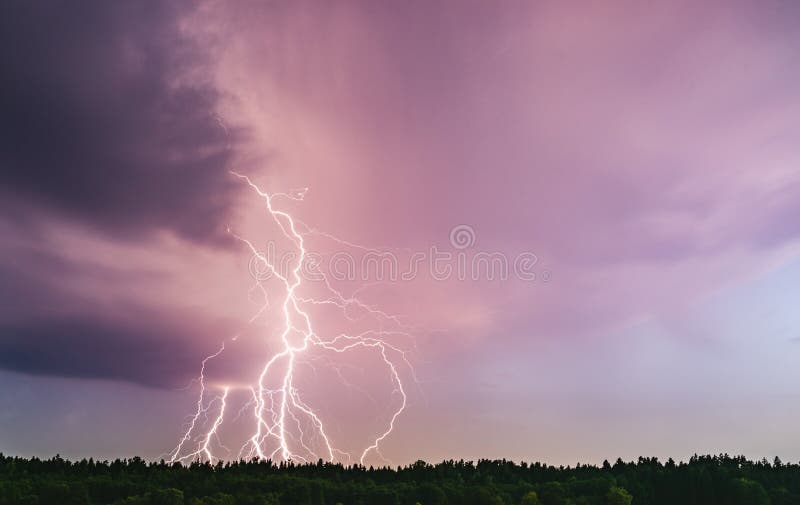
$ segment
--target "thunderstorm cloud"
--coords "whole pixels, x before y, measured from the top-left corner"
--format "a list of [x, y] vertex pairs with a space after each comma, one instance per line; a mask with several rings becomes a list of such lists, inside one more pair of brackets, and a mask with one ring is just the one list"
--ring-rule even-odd
[[136, 236], [163, 229], [193, 241], [220, 240], [221, 224], [229, 208], [231, 187], [226, 169], [230, 156], [231, 135], [215, 115], [216, 90], [206, 82], [196, 82], [189, 74], [204, 63], [195, 48], [180, 35], [175, 4], [150, 2], [8, 2], [0, 6], [0, 59], [4, 70], [0, 82], [0, 105], [3, 111], [0, 134], [0, 201], [5, 214], [20, 220], [49, 212], [117, 236]]
[[[154, 236], [162, 233], [210, 247], [227, 247], [224, 225], [232, 204], [232, 187], [228, 171], [237, 132], [220, 122], [215, 109], [219, 96], [213, 86], [197, 77], [205, 62], [197, 49], [180, 32], [181, 13], [172, 2], [37, 2], [11, 1], [0, 4], [0, 111], [0, 205], [4, 264], [0, 272], [0, 367], [29, 373], [119, 379], [148, 384], [172, 384], [197, 362], [182, 363], [185, 356], [174, 342], [187, 339], [187, 330], [159, 312], [142, 314], [117, 301], [72, 292], [65, 281], [72, 276], [104, 278], [101, 271], [61, 256], [56, 243], [46, 252], [41, 249], [50, 228], [75, 227], [106, 240], [145, 244]], [[141, 273], [127, 271], [105, 281], [117, 284], [127, 282]]]

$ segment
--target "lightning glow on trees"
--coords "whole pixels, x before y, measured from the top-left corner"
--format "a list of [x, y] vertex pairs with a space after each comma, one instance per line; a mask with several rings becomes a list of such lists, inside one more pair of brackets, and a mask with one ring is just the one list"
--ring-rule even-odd
[[[276, 282], [280, 286], [282, 298], [281, 309], [280, 347], [264, 364], [252, 385], [248, 386], [252, 399], [240, 409], [237, 419], [250, 410], [254, 429], [236, 457], [305, 462], [320, 459], [349, 463], [358, 460], [362, 465], [371, 453], [385, 460], [380, 451], [381, 444], [393, 431], [398, 418], [406, 408], [408, 399], [401, 372], [403, 366], [413, 379], [414, 372], [405, 350], [389, 342], [389, 338], [399, 336], [410, 337], [407, 327], [395, 316], [335, 289], [325, 273], [317, 270], [326, 294], [322, 298], [300, 293], [304, 285], [303, 269], [307, 259], [306, 236], [318, 235], [347, 246], [370, 250], [309, 227], [284, 210], [275, 207], [275, 200], [281, 198], [302, 202], [306, 191], [270, 194], [262, 190], [245, 175], [232, 173], [247, 184], [263, 200], [268, 215], [282, 235], [297, 251], [294, 262], [286, 273], [248, 239], [232, 234], [253, 256], [259, 267], [270, 274], [266, 281], [257, 276], [255, 285], [264, 295], [264, 301], [250, 321], [252, 322], [270, 308], [263, 282]], [[311, 350], [322, 350], [336, 356], [359, 349], [371, 351], [386, 370], [391, 382], [390, 400], [395, 406], [384, 429], [355, 458], [353, 453], [337, 448], [328, 433], [326, 422], [304, 398], [304, 392], [296, 381], [297, 365]], [[195, 411], [184, 434], [169, 455], [169, 462], [205, 461], [214, 462], [222, 458], [214, 452], [213, 446], [226, 449], [220, 440], [220, 428], [224, 423], [230, 385], [217, 386], [212, 393], [205, 376], [207, 363], [225, 352], [224, 342], [219, 350], [203, 360], [197, 381], [200, 389]], [[325, 335], [316, 328], [308, 307], [330, 305], [349, 320], [348, 309], [354, 306], [374, 319], [376, 328], [352, 334], [344, 333]], [[277, 387], [269, 387], [269, 378], [276, 378]]]

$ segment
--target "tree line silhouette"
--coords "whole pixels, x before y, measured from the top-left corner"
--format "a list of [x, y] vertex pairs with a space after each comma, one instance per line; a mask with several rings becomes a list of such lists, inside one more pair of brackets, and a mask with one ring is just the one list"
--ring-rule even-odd
[[453, 461], [431, 464], [421, 461], [397, 468], [353, 466], [323, 462], [301, 464], [252, 460], [214, 464], [200, 463], [170, 465], [162, 461], [149, 463], [140, 458], [109, 461], [84, 460], [72, 462], [58, 456], [48, 459], [11, 457], [0, 454], [0, 505], [409, 505], [771, 505], [800, 505], [800, 465], [767, 460], [750, 461], [741, 456], [694, 456], [687, 462], [676, 463], [671, 459], [664, 463], [655, 458], [641, 458], [633, 462], [604, 462], [602, 466], [584, 465], [554, 467], [539, 463], [516, 463], [504, 460]]

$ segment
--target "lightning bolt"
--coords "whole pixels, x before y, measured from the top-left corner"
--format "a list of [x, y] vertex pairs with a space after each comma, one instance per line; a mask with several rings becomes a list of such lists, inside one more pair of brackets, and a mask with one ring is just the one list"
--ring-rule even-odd
[[[374, 250], [312, 228], [276, 206], [276, 199], [303, 201], [307, 188], [291, 193], [266, 193], [247, 176], [234, 172], [230, 173], [244, 182], [262, 199], [267, 213], [275, 226], [297, 252], [288, 272], [284, 273], [249, 240], [232, 232], [232, 236], [244, 246], [258, 263], [282, 289], [280, 347], [264, 364], [253, 385], [249, 386], [249, 400], [239, 409], [237, 420], [250, 408], [254, 430], [239, 451], [238, 458], [252, 458], [303, 462], [321, 459], [351, 463], [354, 459], [351, 453], [336, 447], [321, 416], [304, 398], [304, 394], [296, 379], [299, 362], [310, 363], [312, 350], [338, 355], [361, 349], [373, 352], [386, 371], [391, 385], [390, 404], [394, 405], [388, 423], [360, 453], [358, 460], [362, 465], [372, 453], [388, 462], [380, 450], [381, 444], [393, 432], [397, 420], [406, 409], [408, 398], [400, 370], [401, 365], [418, 382], [406, 351], [391, 343], [390, 339], [401, 336], [411, 337], [410, 329], [400, 318], [358, 299], [359, 290], [349, 297], [335, 288], [323, 272], [314, 272], [321, 275], [326, 295], [320, 298], [300, 294], [304, 285], [302, 270], [308, 256], [306, 236], [317, 235], [342, 245], [368, 251]], [[170, 453], [170, 463], [197, 460], [213, 462], [222, 459], [214, 454], [213, 443], [224, 448], [219, 440], [230, 387], [226, 386], [209, 400], [205, 376], [206, 364], [224, 352], [224, 342], [219, 350], [203, 359], [198, 380], [200, 390], [195, 411], [176, 447]], [[333, 305], [349, 321], [359, 319], [350, 313], [355, 310], [379, 323], [379, 328], [352, 334], [325, 335], [315, 328], [309, 306]], [[248, 295], [259, 289], [264, 301], [249, 322], [254, 321], [271, 307], [261, 278], [256, 280]], [[219, 412], [205, 432], [210, 410]]]
[[[201, 366], [200, 374], [197, 380], [200, 390], [196, 406], [196, 411], [191, 420], [184, 435], [180, 440], [176, 447], [171, 451], [169, 462], [171, 463], [190, 458], [190, 456], [181, 456], [185, 444], [190, 441], [193, 432], [194, 432], [200, 418], [206, 414], [210, 406], [205, 404], [206, 387], [205, 380], [205, 369], [208, 362], [221, 354], [225, 348], [224, 341], [219, 350], [203, 359]], [[190, 454], [194, 456], [199, 454], [199, 450]], [[204, 452], [208, 451], [207, 444]], [[227, 389], [225, 393], [227, 396]]]

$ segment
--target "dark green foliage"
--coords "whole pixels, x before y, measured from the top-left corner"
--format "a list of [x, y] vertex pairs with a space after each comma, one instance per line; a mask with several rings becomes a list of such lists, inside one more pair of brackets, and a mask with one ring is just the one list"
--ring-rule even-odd
[[611, 488], [608, 492], [606, 496], [606, 501], [607, 505], [631, 505], [632, 501], [632, 496], [624, 488], [616, 487], [616, 486]]
[[742, 457], [716, 456], [693, 457], [688, 463], [660, 462], [654, 458], [640, 458], [635, 462], [606, 462], [601, 466], [552, 467], [546, 465], [483, 460], [476, 462], [448, 461], [435, 465], [420, 462], [394, 469], [319, 463], [303, 465], [254, 461], [212, 465], [195, 463], [188, 466], [146, 462], [139, 458], [109, 462], [82, 461], [70, 462], [58, 457], [48, 460], [13, 458], [0, 455], [0, 505], [475, 505], [800, 505], [800, 465], [775, 460], [752, 462]]
[[524, 495], [519, 505], [541, 505], [541, 501], [538, 498], [538, 494], [534, 491], [530, 491]]
[[564, 486], [559, 482], [548, 482], [541, 486], [539, 490], [540, 501], [541, 501], [543, 505], [567, 505], [567, 493]]
[[761, 484], [745, 478], [739, 478], [731, 481], [728, 493], [728, 503], [731, 505], [770, 505], [770, 499], [767, 493]]

